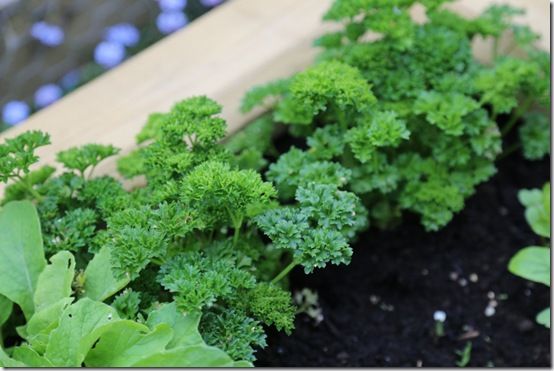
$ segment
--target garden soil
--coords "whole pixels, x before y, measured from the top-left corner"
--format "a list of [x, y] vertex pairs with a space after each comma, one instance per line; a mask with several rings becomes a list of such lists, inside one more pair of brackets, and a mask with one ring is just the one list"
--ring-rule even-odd
[[[498, 162], [499, 172], [489, 181], [479, 186], [476, 193], [466, 202], [466, 206], [447, 227], [436, 233], [425, 233], [415, 215], [407, 215], [402, 225], [391, 231], [382, 231], [372, 228], [362, 235], [355, 244], [350, 266], [330, 266], [305, 276], [301, 269], [295, 269], [291, 276], [291, 289], [309, 288], [318, 293], [324, 320], [318, 324], [304, 313], [297, 316], [295, 330], [291, 336], [270, 329], [267, 348], [257, 353], [257, 366], [454, 366], [462, 358], [458, 353], [471, 341], [470, 366], [551, 366], [550, 331], [534, 322], [535, 315], [550, 304], [550, 292], [546, 286], [530, 283], [507, 272], [508, 260], [522, 247], [541, 243], [528, 226], [523, 216], [524, 210], [517, 199], [517, 191], [523, 188], [541, 187], [550, 177], [549, 161], [535, 162], [526, 161], [517, 153]], [[447, 313], [443, 337], [436, 337], [433, 315], [438, 309]]]

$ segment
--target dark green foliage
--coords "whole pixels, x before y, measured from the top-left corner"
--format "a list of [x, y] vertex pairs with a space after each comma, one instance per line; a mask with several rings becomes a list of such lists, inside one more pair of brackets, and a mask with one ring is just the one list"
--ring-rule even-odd
[[256, 222], [259, 227], [272, 241], [276, 248], [292, 251], [294, 263], [303, 265], [306, 273], [310, 273], [316, 268], [325, 267], [327, 263], [338, 264], [349, 264], [352, 251], [348, 243], [349, 239], [353, 238], [356, 232], [362, 230], [366, 225], [367, 216], [357, 197], [352, 193], [338, 190], [336, 186], [325, 184], [310, 183], [305, 186], [299, 187], [296, 192], [297, 207], [284, 207], [270, 210], [256, 218]]
[[55, 219], [52, 223], [48, 223], [46, 228], [43, 229], [44, 237], [45, 251], [48, 253], [55, 253], [62, 250], [73, 251], [77, 251], [80, 249], [87, 248], [95, 233], [97, 216], [94, 210], [77, 208], [66, 212], [63, 217]]
[[[335, 0], [324, 19], [341, 23], [340, 29], [323, 36], [315, 42], [324, 49], [316, 64], [290, 78], [279, 94], [273, 88], [273, 109], [270, 113], [275, 123], [286, 123], [290, 134], [307, 139], [307, 150], [293, 148], [268, 169], [267, 177], [275, 183], [281, 198], [290, 200], [298, 187], [311, 180], [352, 190], [362, 198], [370, 210], [369, 216], [380, 227], [392, 226], [405, 209], [418, 213], [426, 230], [437, 230], [448, 223], [477, 186], [495, 173], [494, 161], [501, 151], [502, 139], [525, 114], [526, 122], [520, 130], [525, 157], [538, 159], [548, 153], [546, 142], [550, 131], [540, 113], [527, 115], [534, 106], [549, 107], [549, 74], [548, 53], [538, 51], [532, 44], [539, 38], [527, 27], [513, 25], [511, 18], [522, 11], [505, 6], [493, 6], [476, 19], [468, 20], [442, 7], [444, 0]], [[515, 35], [513, 47], [518, 47], [525, 57], [501, 56], [495, 45], [492, 66], [481, 65], [472, 55], [471, 44], [475, 36], [500, 38], [508, 30]], [[410, 8], [416, 4], [425, 6], [428, 22], [419, 25], [410, 18]], [[503, 126], [497, 122], [499, 113], [512, 115]], [[245, 108], [253, 108], [252, 101], [247, 93]], [[265, 89], [261, 87], [252, 91], [259, 92]]]
[[220, 313], [216, 312], [207, 312], [204, 316], [200, 325], [201, 331], [205, 340], [208, 344], [216, 346], [224, 350], [234, 359], [241, 359], [251, 361], [255, 361], [254, 352], [254, 348], [266, 346], [266, 336], [259, 322], [239, 312], [231, 310]]
[[523, 147], [523, 153], [526, 158], [530, 160], [542, 159], [545, 155], [549, 154], [550, 148], [550, 120], [542, 114], [533, 112], [526, 115], [524, 124], [519, 129], [519, 134]]

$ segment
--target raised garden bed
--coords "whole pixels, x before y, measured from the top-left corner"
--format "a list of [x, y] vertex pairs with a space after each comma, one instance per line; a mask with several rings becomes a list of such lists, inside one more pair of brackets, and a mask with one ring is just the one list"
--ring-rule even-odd
[[[351, 1], [270, 1], [236, 0], [154, 47], [34, 117], [25, 129], [47, 129], [52, 134], [11, 129], [0, 147], [0, 180], [15, 183], [6, 188], [0, 215], [0, 274], [7, 284], [0, 287], [0, 364], [7, 366], [455, 366], [544, 366], [550, 364], [549, 337], [550, 236], [549, 139], [549, 55], [538, 48], [533, 30], [511, 23], [520, 11], [495, 5], [473, 20], [441, 7], [444, 0], [401, 1], [396, 5]], [[216, 26], [239, 24], [224, 39], [199, 37]], [[328, 32], [316, 41], [323, 49], [314, 65], [310, 39]], [[67, 112], [82, 119], [80, 127], [67, 127]], [[458, 2], [449, 6], [467, 17], [472, 11]], [[322, 28], [319, 19], [323, 13], [337, 28]], [[195, 58], [178, 59], [184, 43]], [[273, 83], [250, 89], [273, 78], [282, 78]], [[174, 103], [176, 95], [192, 96]]]

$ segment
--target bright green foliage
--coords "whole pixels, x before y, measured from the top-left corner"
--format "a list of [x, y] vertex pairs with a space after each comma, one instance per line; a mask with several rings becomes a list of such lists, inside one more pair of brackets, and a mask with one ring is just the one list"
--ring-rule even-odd
[[236, 267], [232, 260], [215, 259], [211, 257], [205, 257], [201, 252], [191, 252], [178, 255], [160, 268], [160, 281], [163, 287], [176, 294], [176, 302], [179, 309], [185, 312], [193, 312], [202, 310], [204, 306], [209, 307], [213, 306], [218, 299], [227, 299], [229, 295], [233, 295], [233, 289], [249, 289], [255, 286], [255, 278], [247, 272]]
[[0, 145], [0, 182], [6, 182], [9, 180], [20, 180], [26, 175], [30, 173], [30, 166], [38, 161], [38, 156], [36, 156], [35, 151], [38, 148], [50, 144], [50, 136], [40, 131], [29, 131], [11, 139], [6, 139], [5, 143]]
[[6, 203], [13, 200], [19, 200], [29, 198], [33, 198], [34, 195], [29, 191], [29, 187], [33, 188], [36, 186], [44, 184], [55, 172], [55, 168], [47, 165], [45, 165], [38, 169], [30, 172], [22, 177], [22, 179], [13, 183], [8, 185], [5, 189], [3, 203]]
[[223, 350], [229, 354], [234, 359], [243, 359], [249, 361], [253, 361], [253, 347], [264, 347], [267, 345], [265, 340], [266, 336], [259, 322], [245, 315], [241, 312], [231, 311], [226, 311], [222, 313], [207, 312], [204, 317], [200, 325], [206, 342]]
[[86, 247], [94, 235], [97, 216], [93, 210], [77, 208], [67, 212], [64, 216], [54, 221], [51, 225], [48, 232], [48, 238], [45, 239], [45, 250], [52, 253], [63, 250], [76, 251]]
[[225, 144], [226, 149], [230, 151], [234, 156], [234, 161], [239, 168], [246, 169], [260, 170], [266, 166], [268, 162], [263, 155], [267, 153], [275, 153], [272, 142], [274, 129], [274, 125], [270, 116], [265, 115], [255, 120], [246, 127], [232, 136]]
[[292, 250], [294, 262], [303, 265], [306, 273], [310, 273], [316, 268], [325, 267], [327, 263], [338, 264], [349, 264], [352, 253], [348, 240], [354, 236], [356, 232], [366, 227], [366, 214], [357, 197], [352, 193], [338, 190], [335, 186], [322, 184], [310, 183], [303, 187], [299, 187], [296, 193], [297, 207], [286, 207], [270, 210], [256, 218], [256, 222], [261, 230], [269, 237], [278, 249]]
[[543, 310], [536, 316], [536, 322], [546, 327], [550, 328], [551, 321], [551, 317], [550, 308], [547, 308]]
[[22, 310], [26, 319], [30, 318], [36, 309], [33, 299], [39, 275], [46, 265], [43, 249], [40, 224], [36, 210], [30, 201], [12, 201], [4, 206], [0, 211], [0, 258], [0, 271], [2, 275], [0, 290], [0, 294], [17, 304]]
[[[523, 248], [514, 255], [509, 262], [508, 269], [511, 273], [528, 280], [550, 286], [551, 262], [551, 251], [548, 243], [545, 242], [546, 247], [536, 246], [531, 246]], [[519, 200], [526, 208], [525, 213], [525, 217], [529, 225], [535, 233], [544, 238], [550, 238], [550, 183], [544, 185], [542, 190], [537, 189], [529, 190], [521, 190], [518, 195]], [[538, 323], [550, 328], [550, 309], [548, 308], [538, 314], [536, 320]]]
[[550, 249], [546, 247], [529, 246], [519, 251], [510, 261], [508, 268], [512, 273], [531, 281], [541, 283], [550, 287]]
[[523, 149], [523, 154], [525, 158], [532, 160], [541, 159], [550, 152], [550, 122], [548, 118], [542, 114], [534, 112], [525, 116], [525, 120], [522, 126], [519, 127], [519, 134]]
[[[526, 98], [525, 101], [547, 94], [544, 90], [544, 84], [542, 83], [547, 76], [543, 75], [539, 65], [525, 60], [518, 59], [511, 57], [506, 57], [499, 60], [492, 68], [483, 70], [476, 78], [475, 85], [477, 91], [481, 93], [481, 102], [492, 105], [493, 113], [509, 113], [517, 106], [520, 97]], [[523, 104], [530, 104], [526, 102]]]
[[[111, 176], [86, 177], [102, 159], [117, 152], [113, 147], [91, 145], [64, 151], [57, 157], [69, 171], [56, 175], [47, 169], [40, 173], [31, 173], [13, 187], [10, 197], [26, 199], [34, 214], [6, 218], [6, 235], [16, 239], [20, 233], [33, 240], [33, 255], [16, 261], [12, 258], [30, 253], [24, 243], [8, 247], [10, 258], [0, 262], [0, 282], [9, 281], [0, 296], [0, 320], [8, 326], [23, 322], [18, 311], [12, 311], [13, 303], [22, 307], [27, 323], [17, 328], [19, 342], [6, 353], [5, 363], [21, 362], [33, 366], [250, 366], [257, 348], [265, 346], [265, 325], [290, 333], [293, 329], [296, 310], [283, 279], [293, 267], [285, 265], [293, 255], [294, 264], [303, 264], [307, 272], [330, 263], [347, 263], [352, 253], [348, 243], [367, 223], [366, 211], [354, 194], [339, 189], [347, 184], [351, 171], [335, 162], [298, 151], [306, 164], [286, 185], [284, 180], [278, 187], [288, 187], [297, 199], [280, 208], [276, 188], [253, 170], [267, 165], [266, 152], [271, 150], [272, 117], [264, 117], [251, 130], [258, 139], [255, 145], [248, 145], [249, 137], [239, 135], [225, 147], [219, 144], [225, 134], [225, 122], [218, 116], [222, 107], [206, 97], [194, 97], [178, 103], [169, 112], [152, 115], [139, 137], [140, 147], [127, 158], [128, 176], [144, 176], [147, 184], [130, 192]], [[347, 91], [350, 82], [364, 79], [353, 69], [330, 64], [338, 76], [344, 72], [350, 81], [337, 89], [323, 84], [312, 98], [323, 108], [312, 112], [317, 116], [324, 114], [326, 104], [335, 98], [344, 99], [340, 107], [354, 116], [363, 102], [370, 103], [372, 95], [364, 88], [354, 95]], [[284, 213], [279, 223], [293, 224], [297, 214], [305, 219], [296, 236], [277, 235], [272, 244], [262, 235], [270, 233], [259, 227], [258, 218], [276, 210]], [[335, 134], [324, 130], [314, 130], [321, 151], [329, 153]], [[375, 132], [375, 140], [386, 140], [388, 130], [384, 127]], [[27, 273], [31, 278], [31, 286], [19, 281]], [[29, 267], [37, 258], [42, 261], [40, 267]], [[317, 76], [308, 75], [304, 78], [316, 84]], [[285, 245], [297, 243], [303, 241], [292, 250]], [[402, 127], [402, 118], [391, 118]], [[305, 94], [299, 85], [298, 98]], [[2, 211], [11, 211], [9, 202]], [[275, 167], [276, 177], [283, 176]]]
[[550, 238], [550, 183], [548, 183], [543, 186], [542, 190], [537, 189], [527, 190], [521, 190], [518, 195], [519, 200], [526, 208], [525, 213], [525, 217], [532, 230], [538, 235], [543, 237]]
[[[370, 210], [370, 217], [380, 227], [392, 227], [404, 210], [419, 213], [425, 230], [434, 231], [446, 225], [463, 206], [478, 184], [490, 178], [496, 171], [494, 162], [502, 149], [502, 139], [526, 114], [527, 120], [520, 130], [526, 157], [537, 159], [548, 153], [549, 128], [542, 113], [527, 114], [537, 106], [548, 107], [549, 81], [548, 54], [537, 50], [532, 44], [538, 37], [527, 27], [513, 25], [512, 18], [522, 12], [506, 6], [493, 6], [476, 19], [468, 20], [442, 7], [444, 0], [335, 0], [323, 19], [341, 23], [339, 29], [321, 37], [315, 43], [324, 49], [314, 66], [293, 76], [277, 89], [260, 87], [252, 89], [253, 95], [271, 89], [273, 122], [287, 124], [289, 133], [306, 140], [307, 148], [303, 151], [294, 148], [269, 167], [267, 177], [275, 183], [281, 198], [291, 199], [297, 187], [310, 177], [304, 173], [321, 175], [311, 180], [339, 186], [359, 194]], [[498, 40], [506, 30], [515, 33], [515, 45], [526, 55], [522, 58], [500, 56], [496, 48], [492, 66], [481, 65], [473, 57], [471, 46], [473, 38], [490, 36]], [[411, 6], [424, 5], [428, 21], [422, 24], [415, 23], [410, 16]], [[247, 93], [244, 109], [254, 108], [254, 99]], [[500, 114], [511, 114], [503, 124], [498, 119]]]
[[262, 181], [261, 176], [252, 170], [232, 170], [227, 164], [209, 161], [198, 166], [188, 174], [182, 183], [180, 189], [181, 198], [184, 203], [197, 210], [204, 216], [208, 227], [217, 228], [223, 225], [230, 225], [235, 229], [240, 229], [244, 220], [266, 210], [272, 206], [272, 199], [277, 195], [272, 185]]
[[119, 150], [111, 145], [89, 144], [80, 147], [75, 147], [62, 151], [57, 154], [57, 161], [64, 165], [68, 170], [75, 170], [83, 177], [86, 170], [91, 167], [91, 173], [97, 165], [106, 158], [113, 156], [119, 153]]
[[258, 285], [248, 293], [247, 301], [251, 307], [249, 309], [256, 318], [260, 318], [263, 322], [269, 325], [273, 325], [279, 330], [284, 330], [289, 335], [294, 327], [293, 321], [296, 310], [293, 304], [289, 293], [274, 285], [267, 283], [263, 283]]
[[255, 107], [264, 104], [269, 98], [273, 97], [277, 97], [281, 95], [288, 90], [288, 87], [291, 81], [287, 79], [282, 79], [274, 81], [263, 86], [256, 87], [250, 90], [243, 99], [241, 105], [241, 110], [244, 112], [250, 111]]
[[273, 182], [278, 190], [280, 196], [284, 199], [288, 199], [293, 197], [298, 187], [314, 182], [321, 184], [329, 184], [341, 187], [347, 184], [351, 176], [351, 172], [337, 163], [326, 161], [315, 161], [309, 154], [294, 147], [290, 151], [280, 156], [277, 162], [271, 164], [266, 174], [269, 180]]
[[114, 268], [111, 261], [111, 252], [109, 246], [103, 246], [94, 256], [89, 262], [82, 276], [81, 290], [83, 295], [94, 300], [103, 301], [117, 292], [127, 285], [130, 279], [128, 275], [118, 278], [114, 272]]
[[375, 150], [380, 147], [398, 147], [401, 141], [409, 138], [410, 132], [406, 127], [405, 122], [397, 118], [397, 113], [390, 111], [376, 112], [370, 119], [351, 129], [345, 134], [345, 139], [349, 144], [354, 155], [361, 163], [365, 163], [371, 160]]
[[111, 306], [115, 308], [121, 318], [130, 319], [135, 319], [139, 313], [140, 297], [140, 293], [136, 292], [131, 289], [125, 289], [122, 293], [115, 297], [115, 298], [111, 304]]

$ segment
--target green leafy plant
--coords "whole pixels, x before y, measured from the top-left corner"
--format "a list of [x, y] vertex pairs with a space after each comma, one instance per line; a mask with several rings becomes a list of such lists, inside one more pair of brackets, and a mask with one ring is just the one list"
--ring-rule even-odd
[[[448, 223], [480, 183], [490, 178], [496, 171], [494, 162], [502, 149], [502, 140], [517, 123], [522, 143], [505, 149], [506, 154], [522, 146], [525, 157], [536, 160], [549, 152], [549, 124], [545, 113], [549, 108], [548, 55], [532, 46], [538, 37], [528, 27], [512, 25], [511, 19], [519, 10], [504, 6], [493, 6], [476, 19], [465, 19], [442, 7], [448, 0], [367, 1], [335, 0], [323, 19], [341, 24], [339, 30], [320, 37], [315, 43], [324, 49], [315, 65], [291, 77], [252, 89], [243, 99], [242, 110], [248, 111], [259, 105], [268, 108], [274, 123], [285, 125], [289, 134], [304, 140], [303, 148], [294, 147], [268, 168], [267, 177], [275, 183], [281, 199], [292, 199], [303, 180], [313, 177], [324, 183], [335, 184], [358, 194], [370, 210], [369, 218], [382, 227], [394, 225], [404, 210], [420, 214], [422, 223], [427, 230], [437, 230]], [[482, 65], [472, 55], [471, 42], [477, 36], [494, 38], [492, 65]], [[515, 36], [513, 47], [518, 47], [525, 57], [519, 58], [500, 53], [497, 46], [501, 36], [510, 30]], [[418, 3], [425, 8], [428, 21], [422, 24], [415, 22], [410, 15], [410, 8]]]
[[[255, 349], [266, 346], [265, 326], [290, 333], [294, 327], [295, 307], [285, 279], [292, 268], [299, 265], [308, 273], [327, 264], [348, 264], [352, 252], [349, 243], [366, 224], [366, 212], [357, 196], [322, 179], [309, 178], [296, 191], [296, 202], [280, 206], [276, 189], [253, 169], [261, 165], [260, 158], [253, 162], [241, 151], [230, 151], [218, 143], [225, 134], [225, 122], [218, 116], [222, 107], [206, 97], [194, 97], [178, 103], [168, 113], [152, 115], [137, 138], [140, 148], [118, 162], [126, 176], [145, 176], [146, 185], [130, 191], [125, 190], [120, 182], [109, 176], [91, 177], [93, 170], [102, 160], [119, 152], [113, 146], [87, 145], [60, 152], [57, 157], [67, 171], [54, 175], [53, 167], [30, 171], [28, 167], [38, 160], [33, 151], [48, 140], [42, 133], [24, 134], [1, 147], [13, 161], [2, 163], [3, 180], [14, 180], [7, 188], [0, 215], [0, 234], [7, 237], [0, 240], [0, 281], [9, 283], [0, 287], [0, 318], [2, 341], [7, 344], [0, 356], [3, 365], [123, 367], [130, 366], [243, 366], [255, 361]], [[250, 164], [251, 169], [239, 169], [240, 164]]]
[[[550, 250], [548, 241], [543, 241], [545, 246], [533, 246], [525, 247], [512, 257], [508, 266], [509, 271], [514, 274], [528, 280], [546, 285], [550, 287]], [[544, 185], [543, 189], [521, 190], [518, 195], [520, 201], [525, 207], [525, 217], [532, 230], [539, 236], [545, 239], [550, 239], [550, 183]], [[550, 328], [550, 307], [539, 313], [536, 318], [536, 322]]]

